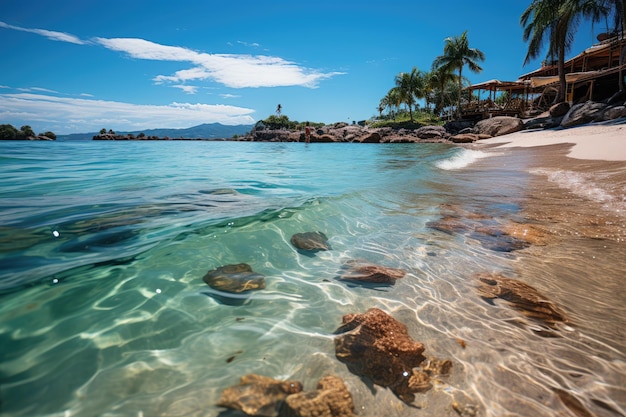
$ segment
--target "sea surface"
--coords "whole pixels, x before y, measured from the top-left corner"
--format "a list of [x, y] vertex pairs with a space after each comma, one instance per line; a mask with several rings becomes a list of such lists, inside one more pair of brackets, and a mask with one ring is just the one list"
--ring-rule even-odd
[[[167, 142], [65, 142], [0, 142], [0, 415], [8, 417], [64, 416], [242, 416], [216, 406], [222, 391], [249, 373], [300, 381], [311, 391], [322, 376], [334, 373], [345, 380], [359, 416], [626, 416], [626, 250], [622, 226], [626, 207], [623, 188], [606, 186], [601, 176], [534, 166], [534, 151], [461, 148], [440, 144], [325, 144], [185, 141]], [[350, 373], [335, 357], [333, 339], [344, 314], [359, 313], [377, 306], [408, 326], [410, 336], [426, 345], [426, 355], [453, 361], [451, 374], [437, 378], [431, 391], [418, 394], [415, 403], [407, 406], [390, 392]], [[537, 184], [545, 184], [560, 198], [551, 200], [531, 220], [559, 238], [558, 243], [506, 248], [489, 241], [489, 234], [451, 233], [432, 226], [451, 212], [468, 226], [477, 222], [489, 227], [530, 221], [524, 206], [542, 193]], [[550, 326], [526, 317], [504, 300], [486, 300], [478, 290], [480, 274], [502, 274], [529, 284], [565, 313], [569, 320]], [[246, 263], [265, 277], [266, 288], [237, 295], [216, 291], [203, 282], [204, 274], [223, 265]], [[407, 271], [406, 276], [390, 286], [363, 286], [339, 279], [345, 262], [356, 259]], [[290, 242], [292, 234], [317, 230], [327, 235], [331, 250], [312, 253], [298, 251]], [[569, 214], [556, 218], [546, 215], [552, 211], [576, 214], [578, 205], [604, 220], [602, 237], [586, 233], [593, 224], [568, 226]]]

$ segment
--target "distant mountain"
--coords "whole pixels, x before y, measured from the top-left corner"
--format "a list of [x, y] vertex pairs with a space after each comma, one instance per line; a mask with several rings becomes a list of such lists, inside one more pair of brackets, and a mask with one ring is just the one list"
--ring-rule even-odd
[[[172, 138], [201, 139], [229, 139], [237, 135], [243, 135], [250, 131], [254, 125], [225, 125], [218, 123], [204, 124], [188, 128], [178, 129], [159, 128], [161, 129], [150, 129], [138, 131], [116, 131], [117, 134], [132, 134], [136, 135], [143, 132], [147, 136], [156, 136], [161, 138], [168, 137]], [[64, 135], [57, 135], [57, 140], [92, 140], [93, 136], [99, 134], [99, 132], [93, 132], [91, 133], [80, 133]]]

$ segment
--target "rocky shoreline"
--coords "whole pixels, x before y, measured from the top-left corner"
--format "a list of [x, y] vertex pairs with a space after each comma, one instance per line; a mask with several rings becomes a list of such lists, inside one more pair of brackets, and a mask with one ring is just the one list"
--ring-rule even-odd
[[[450, 121], [442, 126], [434, 125], [423, 126], [413, 129], [385, 127], [375, 128], [342, 122], [320, 127], [312, 131], [310, 141], [314, 143], [468, 143], [525, 130], [538, 129], [568, 128], [584, 124], [613, 120], [626, 117], [626, 104], [624, 97], [620, 96], [603, 102], [588, 101], [571, 107], [566, 103], [559, 103], [546, 112], [530, 118], [521, 118], [509, 116], [498, 116], [478, 121], [466, 120]], [[246, 135], [229, 139], [177, 138], [150, 136], [121, 135], [108, 133], [95, 135], [92, 140], [141, 140], [145, 141], [184, 140], [278, 142], [305, 142], [305, 130], [268, 129], [260, 122]]]
[[[554, 105], [549, 111], [526, 119], [508, 116], [498, 116], [476, 122], [469, 120], [451, 121], [442, 126], [432, 125], [420, 127], [416, 129], [395, 129], [390, 127], [374, 128], [340, 123], [324, 126], [313, 131], [310, 139], [312, 143], [333, 143], [340, 142], [363, 143], [468, 143], [525, 130], [538, 129], [567, 128], [595, 122], [602, 122], [626, 117], [626, 103], [622, 97], [604, 102], [587, 101], [570, 107], [566, 102]], [[244, 141], [295, 142], [305, 142], [304, 131], [296, 130], [274, 129], [254, 128], [250, 133], [238, 139]]]

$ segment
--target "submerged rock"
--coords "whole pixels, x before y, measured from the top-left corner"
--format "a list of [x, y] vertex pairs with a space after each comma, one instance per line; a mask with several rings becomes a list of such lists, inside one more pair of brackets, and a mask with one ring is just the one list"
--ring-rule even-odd
[[558, 322], [568, 323], [568, 320], [564, 313], [555, 304], [533, 287], [521, 281], [505, 277], [501, 275], [494, 275], [482, 274], [477, 277], [480, 281], [480, 285], [478, 289], [479, 295], [486, 300], [490, 300], [498, 298], [507, 301], [512, 307], [520, 312], [525, 316], [545, 324], [552, 328]]
[[451, 216], [447, 216], [440, 219], [428, 222], [427, 226], [433, 229], [452, 235], [469, 231], [471, 229], [471, 225], [468, 224], [461, 219], [457, 217]]
[[482, 246], [488, 249], [499, 252], [512, 252], [512, 251], [524, 249], [530, 246], [529, 242], [507, 234], [500, 228], [493, 227], [477, 227], [469, 236], [479, 241]]
[[329, 250], [328, 239], [324, 233], [319, 231], [313, 232], [307, 232], [294, 234], [291, 238], [291, 243], [298, 249], [308, 251], [322, 251]]
[[429, 375], [422, 370], [415, 369], [426, 359], [422, 354], [425, 349], [423, 344], [415, 341], [409, 336], [406, 326], [378, 308], [373, 308], [362, 314], [348, 314], [343, 317], [341, 326], [336, 330], [335, 347], [336, 358], [347, 365], [349, 370], [357, 375], [368, 378], [377, 385], [390, 388], [400, 399], [408, 403], [414, 401], [414, 393], [425, 391], [431, 388]]
[[220, 399], [217, 405], [223, 407], [242, 411], [248, 415], [252, 416], [273, 417], [278, 416], [278, 410], [282, 402], [288, 395], [298, 393], [302, 391], [302, 384], [297, 381], [281, 381], [255, 374], [250, 374], [242, 377], [239, 384], [235, 386], [227, 388], [222, 392]]
[[340, 378], [333, 376], [326, 376], [319, 381], [316, 390], [297, 393], [287, 396], [280, 410], [280, 417], [354, 417], [354, 404], [350, 393], [344, 383]]
[[341, 275], [340, 279], [354, 282], [380, 284], [394, 285], [396, 280], [404, 277], [407, 272], [402, 269], [387, 267], [371, 263], [361, 260], [351, 260], [346, 262], [342, 269], [347, 270]]
[[239, 264], [227, 265], [207, 272], [203, 278], [203, 281], [216, 290], [232, 293], [239, 293], [251, 290], [261, 289], [265, 288], [265, 280], [263, 275], [253, 271], [249, 265], [244, 262]]

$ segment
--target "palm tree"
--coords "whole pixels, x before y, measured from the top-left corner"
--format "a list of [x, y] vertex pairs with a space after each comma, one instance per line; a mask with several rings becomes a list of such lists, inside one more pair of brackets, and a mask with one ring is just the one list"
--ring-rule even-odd
[[566, 81], [565, 76], [565, 55], [569, 50], [573, 42], [575, 32], [582, 16], [590, 16], [594, 20], [598, 20], [601, 13], [601, 3], [596, 0], [533, 0], [529, 7], [524, 11], [520, 19], [520, 23], [524, 27], [522, 40], [530, 42], [524, 64], [537, 57], [541, 51], [547, 36], [548, 50], [548, 57], [553, 60], [556, 56], [559, 81], [559, 86], [554, 103], [563, 102], [565, 98]]
[[433, 66], [432, 70], [429, 74], [428, 83], [432, 92], [434, 101], [438, 99], [438, 102], [435, 107], [435, 112], [442, 112], [448, 101], [449, 104], [450, 90], [450, 86], [457, 83], [457, 76], [452, 69], [445, 67], [437, 67]]
[[399, 89], [394, 87], [394, 88], [390, 89], [386, 95], [382, 98], [379, 105], [378, 109], [381, 116], [384, 109], [388, 108], [393, 115], [394, 108], [395, 110], [403, 103], [400, 99]]
[[400, 73], [394, 78], [400, 101], [405, 104], [406, 104], [409, 110], [410, 118], [411, 122], [413, 122], [413, 106], [416, 104], [416, 100], [424, 97], [424, 92], [425, 78], [423, 72], [414, 67], [413, 67], [410, 73]]
[[450, 71], [458, 70], [458, 78], [459, 88], [457, 108], [457, 113], [460, 117], [463, 74], [463, 66], [467, 65], [470, 70], [477, 73], [483, 70], [478, 63], [486, 60], [483, 52], [475, 48], [470, 48], [466, 30], [459, 36], [444, 39], [444, 54], [437, 57], [433, 63], [434, 68], [444, 68]]

